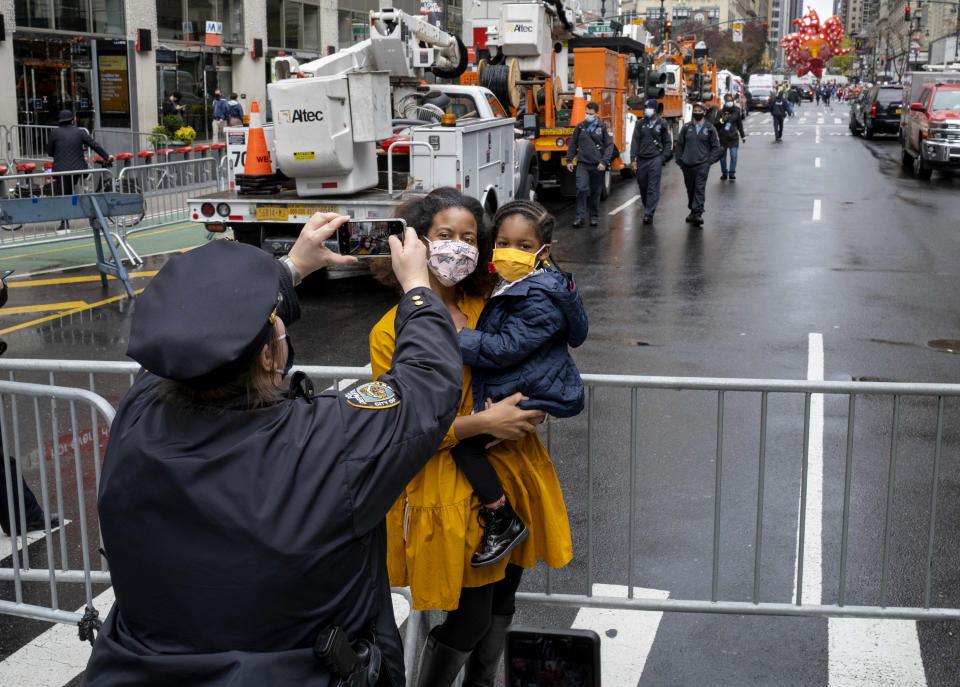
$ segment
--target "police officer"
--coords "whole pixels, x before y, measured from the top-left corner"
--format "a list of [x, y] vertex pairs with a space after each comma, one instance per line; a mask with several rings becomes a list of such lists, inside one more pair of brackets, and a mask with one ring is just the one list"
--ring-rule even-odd
[[[59, 126], [50, 132], [49, 138], [45, 149], [46, 155], [53, 159], [52, 173], [67, 172], [88, 169], [88, 165], [84, 157], [84, 147], [92, 148], [103, 158], [112, 162], [114, 158], [84, 130], [76, 127], [74, 113], [70, 110], [62, 110], [58, 117]], [[57, 179], [59, 193], [70, 195], [73, 191], [74, 181], [79, 181], [79, 175], [68, 175]]]
[[659, 201], [662, 166], [672, 158], [672, 142], [669, 130], [658, 114], [658, 103], [656, 99], [648, 99], [645, 104], [643, 119], [637, 121], [634, 127], [630, 150], [631, 154], [631, 167], [636, 173], [641, 197], [644, 207], [643, 224], [651, 224]]
[[692, 120], [684, 125], [679, 132], [677, 140], [676, 160], [682, 169], [688, 197], [688, 207], [691, 211], [684, 221], [702, 227], [704, 209], [705, 189], [710, 165], [719, 161], [723, 154], [723, 149], [720, 145], [717, 132], [713, 125], [705, 120], [706, 107], [703, 102], [696, 102], [692, 109]]
[[583, 226], [589, 198], [590, 218], [590, 226], [597, 226], [599, 221], [599, 205], [605, 173], [610, 166], [615, 151], [612, 137], [606, 124], [598, 119], [599, 105], [595, 102], [588, 102], [585, 108], [586, 112], [585, 119], [575, 126], [566, 155], [568, 162], [567, 167], [570, 172], [575, 171], [572, 161], [576, 156], [576, 219], [572, 226], [579, 227]]
[[[390, 371], [352, 391], [316, 393], [298, 371], [289, 391], [281, 392], [281, 380], [294, 362], [288, 327], [300, 314], [294, 284], [317, 268], [356, 260], [330, 252], [322, 245], [347, 218], [317, 213], [307, 222], [289, 256], [280, 261], [252, 246], [219, 240], [169, 260], [140, 297], [133, 317], [128, 354], [143, 366], [117, 411], [105, 456], [98, 498], [101, 530], [117, 599], [93, 648], [86, 674], [87, 686], [118, 685], [297, 685], [325, 687], [349, 676], [350, 667], [365, 666], [363, 641], [375, 644], [383, 659], [378, 685], [404, 684], [402, 647], [394, 618], [385, 562], [385, 515], [407, 483], [430, 458], [454, 420], [461, 395], [462, 371], [456, 331], [446, 307], [429, 286], [425, 247], [410, 227], [403, 242], [390, 237], [394, 271], [404, 291], [395, 319], [396, 346]], [[313, 655], [318, 634], [338, 626], [351, 647], [350, 659], [334, 672]], [[328, 339], [332, 332], [321, 323], [310, 334]]]

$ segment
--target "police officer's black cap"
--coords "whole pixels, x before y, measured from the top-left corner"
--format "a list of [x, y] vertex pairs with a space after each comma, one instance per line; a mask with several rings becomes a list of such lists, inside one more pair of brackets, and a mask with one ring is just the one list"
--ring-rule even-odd
[[67, 109], [63, 109], [59, 114], [58, 121], [60, 124], [69, 123], [73, 121], [74, 117], [73, 111]]
[[283, 269], [272, 256], [253, 246], [225, 240], [215, 240], [199, 248], [171, 257], [136, 300], [127, 355], [156, 375], [181, 382], [196, 388], [213, 388], [231, 380], [248, 367], [269, 339], [275, 314], [284, 315], [279, 288], [279, 269]]

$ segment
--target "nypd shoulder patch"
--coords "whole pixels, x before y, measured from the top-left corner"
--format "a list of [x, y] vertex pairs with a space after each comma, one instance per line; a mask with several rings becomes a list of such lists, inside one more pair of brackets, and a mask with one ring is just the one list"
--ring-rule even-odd
[[401, 399], [390, 386], [381, 382], [371, 382], [360, 385], [355, 389], [345, 393], [344, 398], [349, 405], [360, 408], [377, 409], [387, 408], [399, 405]]

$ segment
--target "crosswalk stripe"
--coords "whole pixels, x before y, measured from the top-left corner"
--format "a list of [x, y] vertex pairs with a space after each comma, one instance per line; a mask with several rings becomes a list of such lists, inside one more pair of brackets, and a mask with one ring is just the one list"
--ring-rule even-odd
[[828, 624], [829, 629], [828, 652], [829, 672], [828, 687], [923, 687], [927, 685], [915, 621], [849, 618], [830, 618]]

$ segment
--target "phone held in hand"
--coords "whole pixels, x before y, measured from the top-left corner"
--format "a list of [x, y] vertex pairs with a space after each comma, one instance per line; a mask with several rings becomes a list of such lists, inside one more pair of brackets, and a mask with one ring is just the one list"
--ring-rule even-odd
[[399, 236], [402, 241], [406, 225], [403, 219], [370, 219], [366, 220], [350, 220], [339, 227], [337, 233], [337, 241], [340, 254], [351, 255], [361, 258], [381, 257], [390, 255], [388, 239], [391, 235]]
[[580, 687], [601, 687], [600, 637], [592, 630], [556, 630], [522, 626], [511, 626], [507, 633], [505, 651], [506, 684], [510, 686], [517, 685], [528, 687], [543, 685], [576, 685]]
[[12, 274], [16, 270], [10, 269], [6, 270], [3, 270], [0, 274], [0, 280], [4, 280]]

